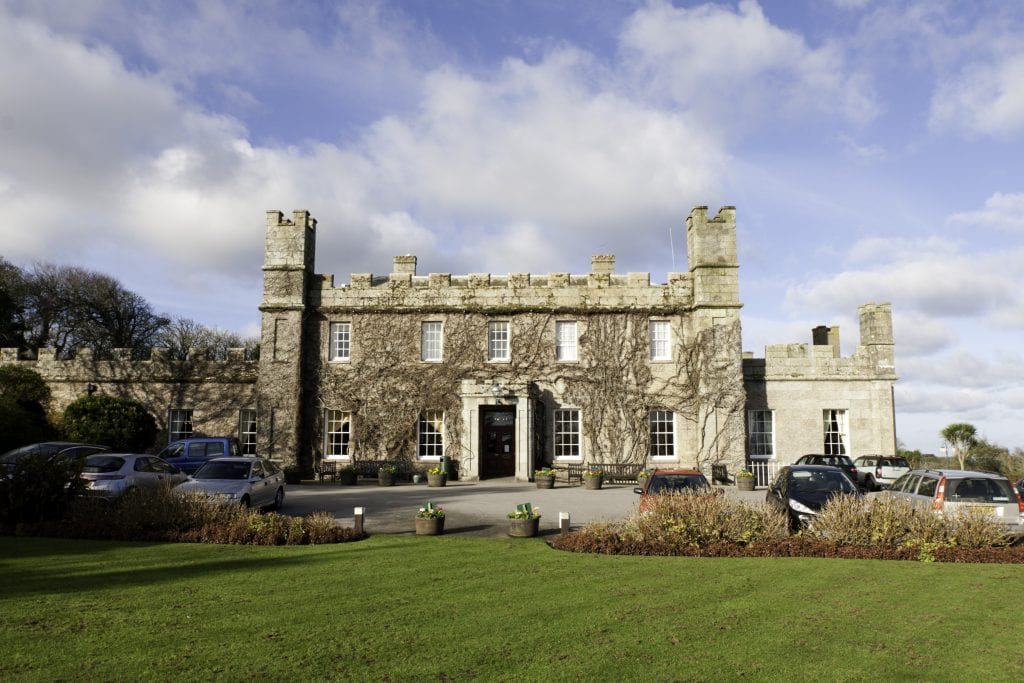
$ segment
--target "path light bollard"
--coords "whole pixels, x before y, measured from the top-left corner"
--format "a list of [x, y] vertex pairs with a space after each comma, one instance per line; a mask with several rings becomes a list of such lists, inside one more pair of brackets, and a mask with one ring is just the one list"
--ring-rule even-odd
[[364, 518], [365, 508], [361, 507], [354, 507], [354, 529], [359, 534], [364, 534]]
[[571, 523], [570, 516], [570, 512], [559, 512], [559, 526], [561, 534], [565, 534], [569, 532]]

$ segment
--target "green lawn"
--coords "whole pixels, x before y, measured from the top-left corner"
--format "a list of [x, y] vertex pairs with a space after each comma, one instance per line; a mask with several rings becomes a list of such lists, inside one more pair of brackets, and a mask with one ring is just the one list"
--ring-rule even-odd
[[1024, 676], [1019, 606], [1024, 567], [1017, 565], [964, 565], [806, 559], [714, 559], [613, 557], [568, 554], [552, 550], [538, 540], [378, 536], [363, 542], [317, 547], [263, 547], [128, 544], [0, 537], [0, 680], [315, 680], [736, 680], [1011, 680]]

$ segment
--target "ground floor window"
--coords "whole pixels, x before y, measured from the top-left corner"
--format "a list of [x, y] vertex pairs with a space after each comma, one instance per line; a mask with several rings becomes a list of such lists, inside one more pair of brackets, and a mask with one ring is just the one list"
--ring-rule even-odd
[[444, 412], [437, 410], [421, 412], [419, 419], [417, 432], [418, 438], [417, 452], [420, 459], [439, 459], [444, 453], [443, 433], [444, 429]]
[[580, 413], [578, 409], [566, 408], [568, 409], [555, 409], [554, 414], [554, 458], [581, 458], [580, 419]]
[[649, 412], [649, 428], [650, 442], [649, 455], [653, 458], [666, 458], [675, 456], [674, 443], [674, 413], [668, 410], [660, 409], [654, 409]]
[[337, 458], [344, 459], [350, 457], [351, 413], [339, 410], [328, 409], [325, 416], [325, 441], [324, 454], [326, 458]]
[[824, 436], [824, 453], [830, 455], [846, 455], [848, 451], [849, 436], [846, 410], [826, 409], [823, 416]]
[[748, 454], [750, 458], [768, 459], [774, 457], [774, 439], [773, 410], [748, 410]]
[[256, 441], [257, 423], [256, 410], [251, 408], [242, 408], [239, 413], [239, 439], [242, 455], [257, 455]]
[[181, 439], [190, 438], [193, 434], [193, 409], [169, 409], [168, 424], [168, 441], [171, 442]]

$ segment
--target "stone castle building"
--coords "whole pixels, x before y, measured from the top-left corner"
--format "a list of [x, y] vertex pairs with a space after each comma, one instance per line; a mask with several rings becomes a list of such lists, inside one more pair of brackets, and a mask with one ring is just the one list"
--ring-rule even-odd
[[860, 308], [860, 343], [852, 357], [840, 356], [838, 327], [815, 327], [811, 343], [770, 346], [759, 360], [741, 351], [735, 209], [727, 206], [709, 218], [706, 207], [696, 207], [687, 218], [688, 269], [654, 285], [648, 273], [615, 273], [613, 256], [594, 256], [590, 273], [418, 274], [416, 256], [396, 256], [390, 274], [354, 273], [344, 285], [315, 271], [316, 220], [305, 211], [267, 213], [260, 359], [252, 362], [236, 351], [225, 361], [171, 361], [158, 348], [147, 361], [132, 361], [125, 352], [102, 362], [85, 353], [64, 361], [43, 350], [35, 361], [19, 360], [15, 349], [0, 350], [0, 363], [30, 363], [50, 384], [58, 410], [92, 386], [101, 392], [132, 396], [149, 405], [168, 440], [192, 434], [238, 434], [245, 450], [309, 468], [322, 461], [405, 460], [422, 470], [448, 458], [466, 479], [511, 476], [524, 480], [543, 464], [631, 462], [652, 466], [764, 465], [791, 462], [805, 452], [894, 453], [895, 437], [892, 385], [896, 379], [890, 305], [869, 303]]

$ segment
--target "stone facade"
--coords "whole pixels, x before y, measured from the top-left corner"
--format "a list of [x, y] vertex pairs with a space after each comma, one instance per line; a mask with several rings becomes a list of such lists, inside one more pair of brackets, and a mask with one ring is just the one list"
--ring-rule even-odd
[[256, 416], [255, 450], [284, 463], [297, 463], [308, 469], [322, 460], [405, 459], [421, 470], [448, 460], [467, 479], [507, 476], [528, 480], [537, 466], [571, 463], [632, 462], [652, 466], [743, 466], [751, 455], [787, 463], [805, 452], [822, 452], [827, 437], [851, 454], [894, 451], [895, 433], [892, 407], [893, 345], [889, 305], [861, 306], [861, 344], [852, 358], [839, 357], [837, 328], [815, 328], [812, 344], [769, 346], [764, 359], [747, 358], [741, 353], [735, 208], [726, 206], [710, 217], [706, 207], [696, 207], [687, 218], [688, 268], [653, 284], [649, 273], [616, 273], [614, 256], [593, 256], [590, 273], [418, 274], [415, 255], [396, 256], [390, 274], [356, 273], [345, 284], [315, 271], [316, 220], [305, 211], [267, 213], [260, 360], [255, 364], [234, 350], [227, 362], [171, 362], [158, 349], [149, 361], [131, 361], [125, 352], [111, 361], [94, 361], [87, 353], [63, 362], [44, 352], [34, 361], [18, 360], [14, 350], [3, 350], [0, 362], [31, 363], [53, 388], [57, 411], [92, 385], [100, 392], [131, 396], [146, 402], [167, 434], [170, 412], [189, 410], [195, 434], [236, 434]]

